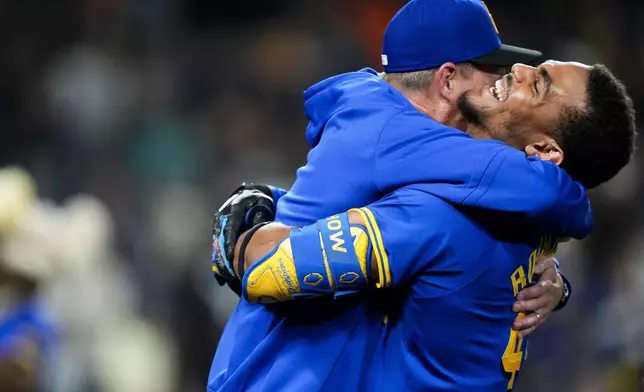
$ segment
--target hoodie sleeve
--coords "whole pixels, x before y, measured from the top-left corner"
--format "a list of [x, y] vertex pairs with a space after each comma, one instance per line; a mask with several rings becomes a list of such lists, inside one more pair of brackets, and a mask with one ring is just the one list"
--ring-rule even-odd
[[272, 193], [273, 197], [273, 202], [276, 206], [277, 203], [288, 191], [284, 189], [275, 186], [269, 185], [268, 186]]
[[495, 140], [475, 140], [465, 133], [438, 123], [417, 112], [406, 111], [396, 116], [383, 128], [376, 147], [374, 159], [374, 177], [378, 188], [384, 194], [406, 185], [414, 183], [425, 183], [432, 194], [450, 202], [469, 206], [522, 214], [529, 218], [534, 219], [548, 232], [559, 237], [583, 238], [592, 232], [593, 219], [585, 189], [554, 164], [532, 157], [528, 157], [522, 152]]

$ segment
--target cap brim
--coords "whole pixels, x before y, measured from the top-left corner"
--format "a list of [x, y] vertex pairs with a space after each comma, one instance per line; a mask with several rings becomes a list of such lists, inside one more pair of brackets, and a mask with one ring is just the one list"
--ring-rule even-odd
[[502, 44], [499, 48], [492, 52], [483, 56], [471, 60], [471, 62], [483, 65], [509, 67], [517, 63], [522, 63], [532, 65], [542, 57], [542, 53], [538, 51], [509, 45]]

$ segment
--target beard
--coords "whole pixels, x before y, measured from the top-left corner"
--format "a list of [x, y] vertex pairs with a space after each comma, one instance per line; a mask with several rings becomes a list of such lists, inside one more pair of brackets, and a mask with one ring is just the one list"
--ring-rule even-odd
[[457, 103], [457, 107], [460, 112], [467, 122], [477, 127], [483, 128], [487, 128], [485, 122], [485, 116], [483, 112], [473, 105], [469, 97], [469, 92], [466, 91], [458, 98]]
[[508, 111], [501, 110], [493, 114], [485, 111], [473, 104], [469, 96], [469, 92], [465, 92], [457, 99], [457, 107], [463, 117], [468, 122], [467, 133], [477, 139], [495, 139], [520, 149], [526, 147], [521, 143], [519, 143], [519, 137], [523, 128], [520, 122], [512, 117]]

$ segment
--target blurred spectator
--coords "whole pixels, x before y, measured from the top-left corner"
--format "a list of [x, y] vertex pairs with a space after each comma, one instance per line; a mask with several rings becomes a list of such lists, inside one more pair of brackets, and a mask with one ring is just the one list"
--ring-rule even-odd
[[23, 170], [11, 167], [0, 170], [0, 349], [0, 386], [9, 392], [24, 392], [35, 391], [42, 385], [50, 381], [47, 376], [51, 374], [56, 354], [54, 350], [56, 335], [54, 323], [47, 315], [39, 300], [43, 285], [56, 269], [57, 245], [47, 233], [50, 229], [55, 229], [56, 218], [51, 212], [49, 206], [37, 203], [34, 198], [35, 188], [32, 178]]
[[60, 391], [97, 389], [103, 391], [173, 391], [175, 386], [173, 378], [172, 345], [163, 332], [153, 327], [135, 312], [136, 296], [123, 268], [115, 263], [113, 247], [113, 227], [110, 215], [103, 204], [94, 197], [81, 195], [70, 198], [62, 205], [38, 199], [30, 176], [20, 168], [0, 168], [0, 240], [0, 383], [3, 391], [26, 391], [45, 390]]

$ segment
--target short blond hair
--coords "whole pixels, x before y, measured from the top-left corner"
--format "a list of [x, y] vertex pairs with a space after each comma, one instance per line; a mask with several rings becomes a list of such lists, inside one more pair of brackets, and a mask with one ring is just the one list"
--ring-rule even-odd
[[[423, 70], [406, 72], [388, 73], [383, 73], [383, 79], [389, 83], [397, 86], [404, 91], [418, 92], [426, 89], [433, 79], [437, 68]], [[472, 64], [468, 63], [459, 63], [455, 66], [469, 77], [472, 74], [473, 68]]]

